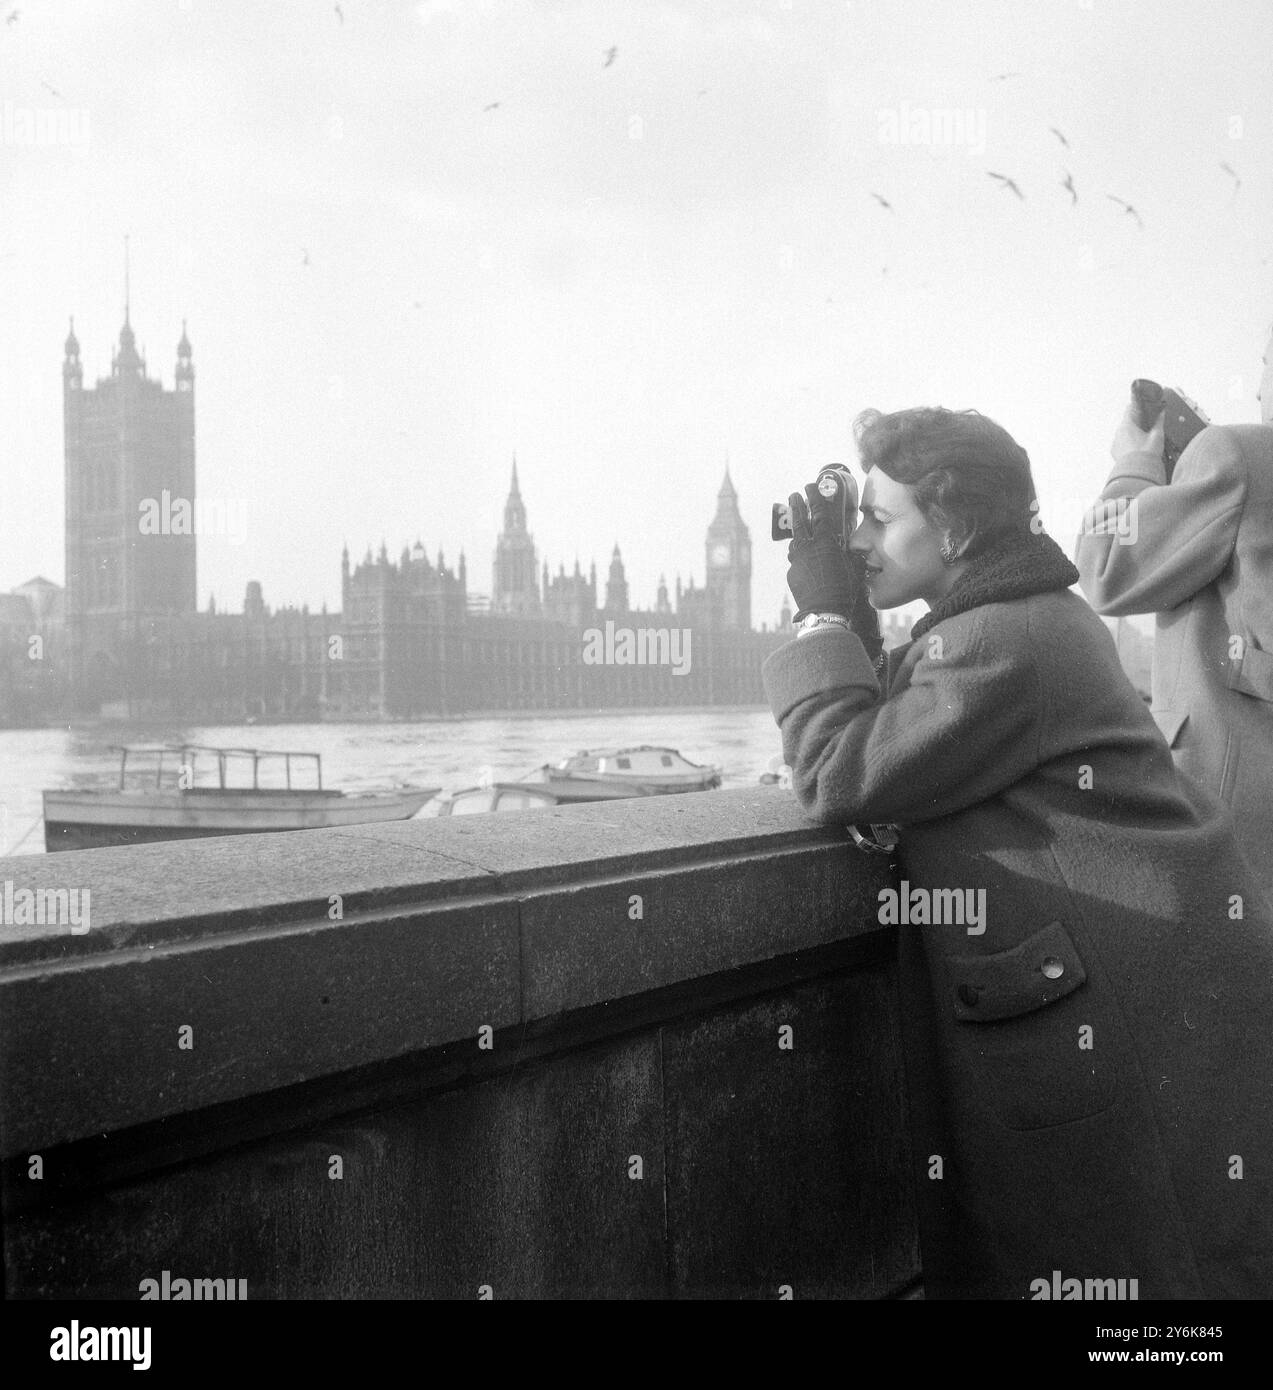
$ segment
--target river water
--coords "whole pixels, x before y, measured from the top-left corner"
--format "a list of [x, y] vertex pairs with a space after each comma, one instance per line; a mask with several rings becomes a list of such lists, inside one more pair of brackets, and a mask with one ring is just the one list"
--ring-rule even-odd
[[[45, 789], [115, 786], [119, 759], [109, 745], [145, 742], [185, 742], [244, 748], [321, 753], [324, 786], [352, 792], [385, 789], [401, 783], [439, 786], [448, 792], [485, 780], [516, 780], [535, 767], [587, 748], [646, 743], [671, 746], [693, 761], [720, 766], [725, 788], [756, 784], [761, 774], [782, 766], [779, 732], [768, 709], [714, 709], [592, 714], [568, 713], [402, 724], [332, 723], [238, 726], [175, 725], [147, 723], [0, 730], [0, 855], [44, 853], [41, 792]], [[295, 785], [308, 785], [297, 767]]]

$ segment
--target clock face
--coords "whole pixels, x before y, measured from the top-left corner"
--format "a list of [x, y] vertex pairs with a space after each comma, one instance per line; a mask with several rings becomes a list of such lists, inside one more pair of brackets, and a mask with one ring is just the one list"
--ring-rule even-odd
[[714, 546], [711, 552], [711, 560], [714, 565], [721, 566], [727, 566], [730, 562], [730, 547], [726, 544], [721, 543]]

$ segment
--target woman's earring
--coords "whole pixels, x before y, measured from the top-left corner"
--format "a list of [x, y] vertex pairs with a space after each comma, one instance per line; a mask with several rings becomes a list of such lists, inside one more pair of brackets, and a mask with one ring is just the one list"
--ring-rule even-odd
[[957, 562], [959, 556], [954, 543], [952, 539], [948, 536], [942, 543], [940, 549], [940, 556], [944, 564], [948, 565], [952, 565]]

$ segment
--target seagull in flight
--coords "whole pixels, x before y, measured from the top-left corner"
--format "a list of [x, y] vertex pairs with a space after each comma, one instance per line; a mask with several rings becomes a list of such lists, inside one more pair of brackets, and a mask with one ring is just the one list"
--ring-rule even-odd
[[1078, 201], [1077, 193], [1070, 173], [1067, 169], [1065, 172], [1066, 176], [1062, 185], [1070, 194], [1072, 201], [1072, 205], [1076, 205]]
[[895, 211], [890, 202], [877, 193], [872, 191], [869, 195], [883, 208], [891, 212]]
[[1054, 134], [1065, 148], [1070, 148], [1069, 141], [1061, 131], [1055, 126], [1049, 127], [1050, 132]]
[[40, 81], [43, 88], [56, 98], [60, 100], [65, 100], [64, 95], [42, 77]]
[[1237, 192], [1241, 185], [1241, 179], [1230, 165], [1224, 162], [1220, 162], [1220, 168], [1230, 176], [1234, 181], [1234, 197]]
[[1022, 73], [1013, 71], [1002, 73], [997, 75], [992, 78], [993, 81], [1002, 81], [1022, 76]]
[[500, 108], [501, 102], [499, 101], [495, 101], [483, 107], [483, 112], [487, 112]]
[[1125, 213], [1132, 216], [1136, 221], [1139, 228], [1144, 231], [1144, 224], [1137, 210], [1129, 203], [1113, 195], [1106, 195], [1108, 199], [1116, 202], [1124, 209]]
[[608, 67], [613, 64], [617, 56], [617, 46], [612, 46], [606, 52], [603, 67]]
[[334, 7], [334, 11], [341, 25], [343, 26], [345, 20], [341, 5], [337, 4]]
[[13, 9], [6, 17], [6, 25], [12, 25], [17, 22], [21, 12], [17, 9]]
[[1002, 188], [1009, 189], [1022, 201], [1026, 201], [1024, 195], [1014, 180], [1006, 176], [990, 171], [986, 171], [989, 177], [999, 182]]
[[303, 247], [301, 248], [303, 257], [302, 262], [303, 266], [308, 267], [310, 264], [310, 254], [307, 248]]

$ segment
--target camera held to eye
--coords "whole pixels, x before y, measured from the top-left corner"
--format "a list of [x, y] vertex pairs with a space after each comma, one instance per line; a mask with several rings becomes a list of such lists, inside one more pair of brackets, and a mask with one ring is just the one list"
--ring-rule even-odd
[[[830, 464], [820, 470], [816, 479], [816, 485], [830, 512], [832, 528], [841, 549], [845, 549], [855, 526], [858, 506], [858, 487], [848, 468], [841, 464]], [[772, 507], [771, 538], [775, 541], [791, 541], [793, 537], [791, 510], [788, 503], [774, 503]]]
[[1163, 387], [1156, 382], [1146, 379], [1137, 379], [1132, 384], [1132, 397], [1136, 408], [1137, 424], [1144, 430], [1151, 429], [1161, 412], [1164, 416], [1163, 422], [1164, 434], [1163, 456], [1168, 482], [1176, 463], [1190, 441], [1210, 424], [1210, 420], [1197, 404], [1178, 390]]

